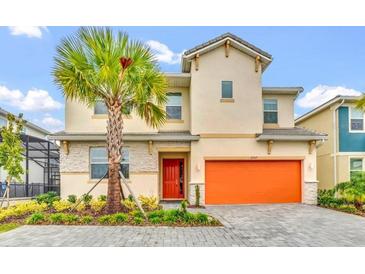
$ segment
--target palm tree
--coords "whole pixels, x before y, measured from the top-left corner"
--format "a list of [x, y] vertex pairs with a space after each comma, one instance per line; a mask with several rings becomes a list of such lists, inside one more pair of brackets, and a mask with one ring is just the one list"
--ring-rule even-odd
[[55, 83], [59, 86], [67, 99], [74, 100], [84, 103], [91, 107], [95, 105], [97, 100], [103, 100], [108, 110], [107, 135], [106, 139], [108, 156], [109, 172], [106, 210], [110, 213], [121, 211], [121, 194], [119, 169], [120, 170], [121, 151], [123, 144], [123, 114], [132, 109], [139, 116], [145, 120], [147, 124], [155, 128], [159, 127], [165, 121], [166, 117], [164, 106], [167, 100], [166, 92], [167, 84], [166, 78], [159, 70], [155, 57], [147, 46], [137, 41], [131, 41], [125, 33], [120, 32], [114, 33], [111, 28], [91, 27], [81, 27], [77, 33], [62, 40], [57, 49], [53, 74]]

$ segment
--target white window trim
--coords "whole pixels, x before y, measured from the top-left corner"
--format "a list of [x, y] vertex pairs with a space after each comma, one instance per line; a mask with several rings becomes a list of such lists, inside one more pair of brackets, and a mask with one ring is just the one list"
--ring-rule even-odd
[[166, 111], [167, 113], [167, 108], [168, 106], [175, 107], [180, 107], [181, 109], [181, 115], [180, 119], [176, 119], [172, 118], [173, 119], [168, 119], [166, 115], [166, 120], [169, 121], [183, 121], [183, 93], [178, 91], [173, 91], [171, 92], [167, 92], [167, 96], [169, 96], [171, 94], [180, 94], [181, 100], [181, 104], [179, 105], [176, 104], [176, 105], [166, 103]]
[[[8, 124], [8, 120], [4, 117], [0, 117], [0, 121], [1, 120], [5, 121], [5, 126], [9, 125]], [[0, 127], [2, 127], [1, 124]]]
[[[279, 100], [276, 98], [263, 98], [263, 102], [262, 100], [263, 106], [263, 115], [266, 112], [276, 112], [277, 114], [277, 123], [265, 123], [265, 122], [264, 120], [264, 124], [279, 124]], [[266, 110], [265, 112], [264, 104], [265, 106], [264, 101], [266, 100], [274, 100], [276, 101], [277, 109], [278, 110]]]
[[350, 156], [348, 162], [349, 178], [350, 180], [351, 176], [351, 171], [358, 171], [356, 170], [351, 170], [351, 159], [362, 159], [362, 170], [360, 171], [365, 171], [365, 157], [357, 156]]
[[351, 128], [351, 124], [352, 108], [354, 107], [350, 106], [347, 106], [349, 111], [348, 120], [349, 128], [349, 132], [352, 133], [365, 133], [365, 112], [363, 112], [363, 130], [352, 130]]

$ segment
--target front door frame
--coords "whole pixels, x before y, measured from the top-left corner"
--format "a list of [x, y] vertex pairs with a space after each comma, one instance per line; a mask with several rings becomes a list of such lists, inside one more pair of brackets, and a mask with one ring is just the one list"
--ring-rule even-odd
[[[159, 194], [160, 200], [167, 201], [178, 201], [186, 199], [188, 197], [187, 193], [188, 189], [187, 186], [188, 178], [188, 153], [182, 152], [160, 152], [159, 159], [159, 178], [160, 184], [159, 182], [160, 187]], [[185, 161], [183, 162], [184, 168], [184, 183], [183, 181], [184, 193], [183, 198], [164, 198], [163, 195], [163, 159], [182, 159]]]

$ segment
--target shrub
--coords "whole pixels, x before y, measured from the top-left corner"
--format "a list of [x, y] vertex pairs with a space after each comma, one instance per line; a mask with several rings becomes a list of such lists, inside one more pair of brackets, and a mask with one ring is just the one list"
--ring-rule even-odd
[[357, 212], [357, 208], [353, 205], [342, 205], [338, 207], [340, 210], [346, 212], [351, 213], [355, 213]]
[[123, 223], [127, 221], [128, 219], [128, 215], [124, 213], [115, 213], [113, 216], [114, 222], [117, 223]]
[[76, 223], [79, 219], [80, 218], [76, 215], [72, 214], [58, 213], [53, 213], [55, 214], [50, 214], [48, 218], [49, 219], [51, 223], [56, 224], [69, 224]]
[[81, 212], [85, 210], [86, 208], [85, 204], [81, 203], [79, 203], [76, 208], [75, 208], [77, 212]]
[[183, 200], [180, 205], [180, 211], [183, 213], [181, 214], [186, 214], [187, 212], [188, 201], [187, 200]]
[[155, 210], [157, 211], [152, 211], [147, 213], [147, 216], [150, 221], [150, 219], [159, 218], [163, 218], [164, 214], [165, 214], [163, 210]]
[[90, 202], [91, 202], [93, 197], [91, 196], [93, 195], [87, 194], [83, 194], [81, 197], [82, 202], [87, 206], [89, 206]]
[[158, 201], [157, 197], [153, 196], [146, 196], [140, 195], [138, 198], [139, 202], [140, 201], [142, 208], [146, 211], [151, 211], [161, 209], [161, 207], [158, 203]]
[[182, 218], [183, 222], [189, 224], [191, 224], [195, 222], [196, 218], [195, 214], [188, 212], [186, 212]]
[[64, 219], [65, 219], [64, 215], [66, 214], [62, 213], [53, 213], [55, 214], [50, 214], [48, 218], [49, 218], [49, 221], [53, 224], [59, 224], [63, 223]]
[[84, 216], [82, 216], [80, 220], [82, 224], [89, 224], [93, 221], [93, 217], [88, 215]]
[[64, 217], [63, 221], [68, 224], [75, 223], [79, 221], [79, 216], [74, 214], [65, 214]]
[[114, 222], [113, 215], [104, 215], [100, 217], [99, 217], [97, 221], [101, 224], [113, 224]]
[[328, 190], [319, 190], [318, 193], [317, 199], [318, 205], [329, 207], [337, 207], [343, 204], [344, 202], [344, 200], [343, 199], [339, 199], [335, 197], [335, 191], [334, 189], [330, 189]]
[[74, 204], [74, 202], [75, 204], [77, 200], [77, 196], [75, 195], [68, 195], [67, 201]]
[[45, 221], [45, 217], [43, 213], [34, 213], [26, 220], [26, 224], [37, 224], [41, 223]]
[[172, 224], [177, 222], [178, 220], [178, 218], [176, 216], [172, 215], [166, 215], [163, 217], [163, 221], [169, 224]]
[[171, 209], [169, 210], [165, 210], [164, 212], [164, 216], [172, 216], [176, 218], [178, 218], [182, 215], [180, 211], [181, 210], [175, 209]]
[[127, 199], [124, 200], [120, 203], [122, 203], [122, 207], [123, 206], [129, 211], [133, 211], [137, 209], [137, 205], [136, 204], [133, 200]]
[[106, 201], [98, 200], [92, 200], [90, 203], [91, 209], [96, 212], [100, 212], [104, 209], [106, 205]]
[[200, 206], [200, 190], [199, 185], [195, 185], [195, 206], [198, 207]]
[[209, 219], [207, 214], [202, 213], [198, 212], [199, 213], [196, 213], [195, 217], [195, 221], [200, 224], [207, 224], [209, 223]]
[[98, 201], [106, 201], [107, 200], [107, 196], [105, 195], [99, 195], [98, 197]]
[[74, 205], [70, 202], [67, 200], [62, 200], [58, 201], [54, 201], [53, 203], [53, 207], [57, 212], [61, 212], [71, 209]]
[[363, 205], [365, 201], [365, 173], [363, 172], [358, 172], [356, 173], [355, 173], [351, 176], [350, 181], [341, 183], [337, 185], [335, 189], [344, 200], [348, 203], [353, 203], [355, 207], [359, 210], [361, 210]]
[[137, 224], [142, 224], [144, 220], [142, 217], [136, 216], [135, 216], [133, 220], [134, 223]]
[[162, 223], [162, 218], [158, 217], [152, 217], [154, 218], [150, 218], [149, 221], [153, 224], [158, 224]]
[[131, 211], [129, 214], [133, 217], [137, 217], [144, 218], [144, 216], [142, 212], [138, 210], [133, 210], [135, 211]]
[[20, 203], [16, 205], [10, 207], [6, 209], [2, 209], [0, 213], [0, 222], [12, 217], [21, 217], [28, 214], [32, 213], [41, 212], [47, 209], [48, 208], [47, 204], [43, 203], [39, 204], [35, 201], [29, 201], [31, 202]]
[[54, 201], [59, 201], [60, 199], [56, 192], [51, 191], [43, 194], [38, 195], [35, 197], [37, 202], [40, 204], [45, 203], [50, 207], [51, 207]]

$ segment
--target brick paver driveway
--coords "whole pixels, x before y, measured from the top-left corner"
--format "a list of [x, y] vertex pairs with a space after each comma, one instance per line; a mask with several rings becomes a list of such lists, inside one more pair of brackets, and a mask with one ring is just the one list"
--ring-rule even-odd
[[279, 205], [212, 206], [204, 210], [220, 219], [225, 226], [219, 227], [170, 228], [166, 227], [139, 227], [117, 226], [113, 227], [91, 226], [24, 226], [9, 232], [0, 235], [0, 246], [365, 246], [365, 218], [312, 206], [297, 204]]

